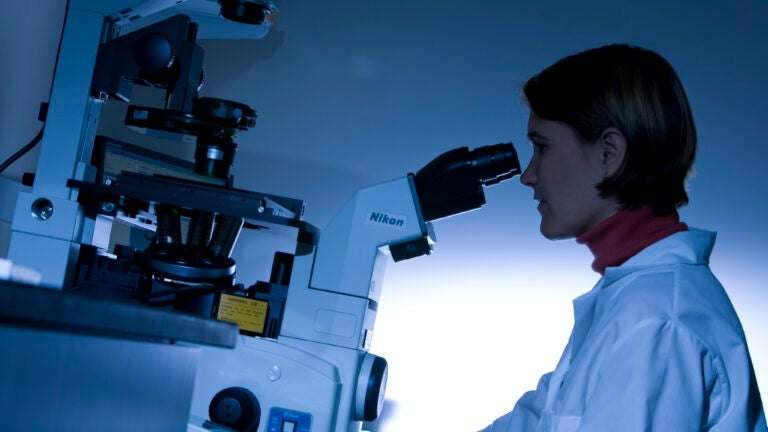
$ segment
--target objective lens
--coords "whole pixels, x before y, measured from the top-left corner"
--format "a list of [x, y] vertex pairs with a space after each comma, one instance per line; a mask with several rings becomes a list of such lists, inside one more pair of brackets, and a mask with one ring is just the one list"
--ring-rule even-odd
[[209, 247], [215, 256], [224, 257], [230, 257], [241, 230], [244, 224], [244, 218], [224, 215], [219, 215]]

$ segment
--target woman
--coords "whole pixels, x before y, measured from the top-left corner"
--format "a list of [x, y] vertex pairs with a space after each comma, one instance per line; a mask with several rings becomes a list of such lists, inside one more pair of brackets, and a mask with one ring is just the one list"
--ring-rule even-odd
[[684, 185], [694, 160], [697, 134], [688, 101], [677, 75], [667, 61], [652, 51], [625, 45], [610, 45], [565, 57], [528, 81], [523, 88], [531, 112], [527, 131], [535, 152], [520, 181], [532, 189], [541, 217], [541, 232], [548, 239], [575, 238], [594, 253], [593, 269], [603, 275], [594, 288], [574, 301], [575, 322], [571, 337], [554, 372], [543, 375], [536, 390], [524, 394], [512, 410], [482, 432], [542, 431], [767, 431], [762, 404], [742, 327], [725, 291], [707, 266], [716, 233], [690, 228], [679, 220], [677, 209], [689, 201]]

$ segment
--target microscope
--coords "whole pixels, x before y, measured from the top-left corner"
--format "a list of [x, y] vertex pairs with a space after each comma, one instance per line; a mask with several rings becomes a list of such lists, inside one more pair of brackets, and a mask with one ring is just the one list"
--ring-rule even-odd
[[[299, 432], [360, 432], [363, 422], [376, 421], [382, 409], [388, 372], [387, 360], [369, 352], [386, 264], [430, 254], [436, 241], [431, 221], [476, 209], [485, 204], [484, 189], [521, 173], [513, 144], [499, 144], [470, 149], [464, 146], [442, 154], [414, 173], [361, 189], [322, 230], [304, 221], [305, 205], [302, 200], [235, 188], [230, 170], [236, 153], [235, 135], [256, 125], [256, 110], [241, 102], [199, 96], [204, 81], [203, 50], [194, 42], [203, 23], [219, 27], [227, 18], [224, 34], [262, 34], [277, 6], [265, 0], [119, 1], [121, 7], [103, 6], [98, 1], [72, 0], [68, 10], [36, 177], [31, 192], [19, 193], [13, 223], [9, 259], [42, 272], [42, 285], [81, 299], [99, 298], [206, 320], [237, 324], [235, 346], [202, 345], [195, 341], [175, 341], [175, 345], [194, 347], [199, 353], [193, 388], [185, 402], [189, 412], [186, 431]], [[162, 106], [128, 105], [124, 124], [158, 137], [176, 137], [195, 146], [193, 162], [96, 134], [103, 103], [131, 103], [133, 86], [150, 87], [164, 93]], [[268, 280], [238, 280], [237, 264], [231, 255], [243, 230], [281, 236], [294, 245], [290, 251], [272, 251]], [[117, 223], [131, 226], [129, 241], [121, 243], [112, 236]], [[187, 12], [215, 11], [200, 16], [198, 24]]]
[[[481, 207], [485, 202], [483, 188], [511, 178], [521, 172], [513, 144], [498, 144], [470, 150], [463, 147], [443, 153], [414, 174], [361, 189], [316, 236], [300, 236], [288, 273], [277, 271], [272, 273], [287, 275], [287, 292], [274, 337], [253, 337], [243, 333], [235, 350], [207, 349], [203, 351], [197, 373], [191, 411], [194, 418], [210, 418], [212, 422], [240, 431], [312, 431], [359, 432], [363, 421], [375, 421], [382, 409], [388, 372], [386, 360], [369, 352], [386, 264], [430, 254], [435, 240], [431, 221]], [[258, 328], [266, 326], [269, 318], [264, 312], [272, 307], [256, 300], [240, 299], [238, 307], [245, 318], [259, 317]], [[271, 287], [280, 288], [280, 281], [271, 281]], [[246, 303], [253, 304], [249, 313]]]

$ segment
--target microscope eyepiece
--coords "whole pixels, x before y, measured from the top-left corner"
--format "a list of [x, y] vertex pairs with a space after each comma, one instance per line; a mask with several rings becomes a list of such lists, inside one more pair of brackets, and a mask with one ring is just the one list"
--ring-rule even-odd
[[469, 153], [472, 155], [472, 164], [479, 181], [485, 186], [493, 185], [512, 178], [521, 173], [520, 164], [514, 146], [510, 143], [480, 147]]
[[490, 186], [518, 175], [521, 171], [516, 151], [510, 142], [476, 148], [471, 151], [465, 146], [444, 153], [433, 160], [415, 174], [415, 186], [425, 221], [433, 220], [478, 208], [485, 204], [483, 186]]

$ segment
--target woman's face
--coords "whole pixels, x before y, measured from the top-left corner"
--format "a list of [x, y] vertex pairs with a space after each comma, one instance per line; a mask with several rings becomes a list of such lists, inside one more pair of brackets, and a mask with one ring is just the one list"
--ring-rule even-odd
[[565, 123], [542, 119], [531, 113], [528, 126], [528, 135], [533, 147], [533, 155], [521, 178], [523, 184], [532, 188], [535, 200], [539, 201], [538, 209], [542, 217], [540, 228], [543, 235], [549, 239], [560, 239], [577, 237], [617, 211], [618, 205], [614, 199], [600, 197], [596, 186], [605, 176], [603, 149], [599, 142], [589, 143], [580, 142], [574, 129]]

